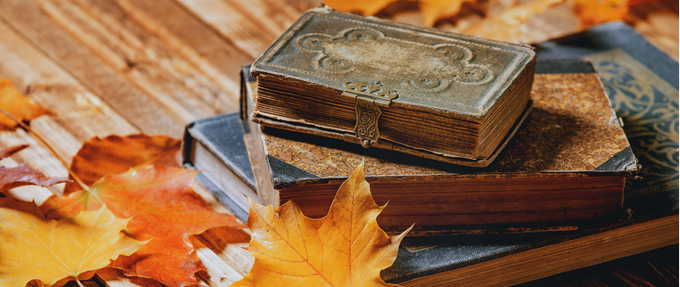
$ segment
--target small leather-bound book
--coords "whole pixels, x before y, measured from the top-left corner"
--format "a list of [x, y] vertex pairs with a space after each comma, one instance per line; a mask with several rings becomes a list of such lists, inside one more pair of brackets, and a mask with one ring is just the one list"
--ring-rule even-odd
[[307, 12], [260, 56], [252, 65], [251, 74], [258, 79], [258, 94], [253, 120], [265, 126], [339, 139], [367, 147], [393, 150], [435, 160], [469, 166], [488, 166], [500, 152], [512, 133], [520, 126], [531, 105], [529, 99], [535, 68], [535, 53], [530, 46], [502, 42], [345, 13], [326, 8], [317, 8]]

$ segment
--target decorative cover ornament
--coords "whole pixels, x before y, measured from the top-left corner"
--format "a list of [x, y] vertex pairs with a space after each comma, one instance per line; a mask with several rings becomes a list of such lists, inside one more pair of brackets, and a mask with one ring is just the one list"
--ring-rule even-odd
[[359, 81], [355, 82], [350, 81], [343, 84], [344, 88], [343, 96], [356, 100], [356, 116], [357, 114], [356, 124], [354, 129], [355, 135], [359, 140], [361, 145], [367, 149], [370, 145], [377, 142], [380, 136], [378, 128], [378, 118], [382, 112], [378, 106], [384, 106], [389, 107], [392, 100], [398, 97], [398, 93], [392, 89], [383, 85], [380, 81], [372, 82]]

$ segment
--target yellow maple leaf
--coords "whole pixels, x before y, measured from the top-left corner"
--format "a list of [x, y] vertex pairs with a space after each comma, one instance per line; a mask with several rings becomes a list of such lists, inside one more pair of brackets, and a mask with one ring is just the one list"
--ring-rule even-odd
[[106, 266], [121, 254], [129, 255], [135, 252], [145, 243], [128, 237], [121, 232], [130, 220], [117, 218], [105, 207], [95, 211], [84, 211], [73, 217], [60, 220], [46, 220], [34, 204], [6, 198], [0, 204], [0, 264], [0, 286], [24, 287], [30, 280], [37, 279], [48, 286], [73, 280], [80, 275], [79, 279], [86, 279], [93, 275], [92, 271]]
[[476, 0], [420, 0], [419, 5], [420, 12], [423, 16], [424, 20], [426, 26], [430, 27], [434, 26], [434, 25], [437, 20], [452, 17], [456, 15], [460, 10], [464, 2], [473, 2]]
[[[39, 105], [30, 98], [23, 95], [12, 85], [12, 79], [0, 79], [0, 108], [7, 112], [15, 118], [22, 121], [34, 119], [41, 115], [49, 113], [49, 111]], [[18, 126], [17, 122], [3, 114], [0, 114], [0, 130], [13, 130]]]
[[591, 26], [605, 22], [619, 20], [624, 18], [628, 11], [627, 0], [574, 0], [574, 11], [579, 18], [581, 23], [581, 29], [585, 29]]
[[386, 206], [377, 206], [371, 195], [369, 184], [364, 180], [363, 161], [353, 173], [342, 185], [338, 191], [327, 216], [319, 219], [314, 219], [304, 216], [297, 205], [291, 201], [275, 209], [271, 206], [266, 207], [250, 201], [248, 225], [253, 232], [248, 249], [256, 259], [252, 268], [245, 278], [236, 282], [232, 286], [393, 286], [384, 282], [380, 277], [380, 271], [392, 265], [397, 255], [398, 247], [402, 239], [410, 229], [397, 236], [390, 237], [377, 225], [376, 218]]
[[374, 15], [384, 8], [389, 4], [398, 0], [381, 0], [367, 1], [345, 0], [327, 0], [323, 2], [330, 7], [337, 10], [346, 12], [357, 13], [368, 16]]

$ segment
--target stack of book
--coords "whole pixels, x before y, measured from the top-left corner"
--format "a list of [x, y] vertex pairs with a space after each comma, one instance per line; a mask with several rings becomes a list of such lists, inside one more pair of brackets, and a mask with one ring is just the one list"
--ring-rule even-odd
[[353, 15], [321, 8], [306, 13], [251, 66], [242, 69], [241, 114], [224, 114], [188, 123], [184, 141], [184, 163], [203, 171], [197, 178], [243, 221], [247, 218], [247, 196], [262, 204], [279, 205], [293, 199], [310, 218], [325, 215], [337, 189], [361, 160], [365, 161], [367, 180], [377, 204], [390, 204], [378, 218], [378, 224], [389, 233], [396, 233], [415, 223], [415, 227], [403, 243], [395, 264], [381, 274], [387, 282], [417, 286], [454, 285], [500, 285], [515, 284], [677, 243], [678, 64], [621, 22], [604, 25], [571, 37], [543, 43], [534, 48], [454, 34]]

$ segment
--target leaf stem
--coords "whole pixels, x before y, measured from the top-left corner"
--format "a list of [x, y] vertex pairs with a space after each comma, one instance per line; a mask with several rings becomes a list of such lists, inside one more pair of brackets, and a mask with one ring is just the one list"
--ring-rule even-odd
[[28, 126], [0, 107], [0, 112], [1, 112], [8, 117], [17, 122], [19, 126], [31, 133], [39, 140], [59, 159], [62, 164], [66, 169], [69, 175], [84, 189], [89, 192], [102, 204], [104, 204], [102, 200], [92, 191], [90, 187], [83, 182], [74, 172], [72, 172], [67, 161], [58, 153], [52, 147], [44, 138], [34, 131]]
[[84, 286], [80, 280], [79, 280], [77, 276], [74, 276], [77, 283], [80, 287], [84, 287]]

